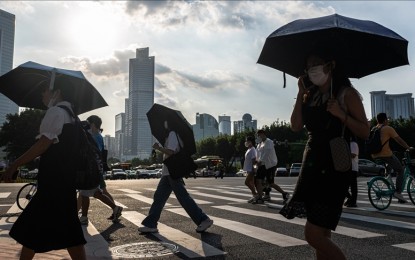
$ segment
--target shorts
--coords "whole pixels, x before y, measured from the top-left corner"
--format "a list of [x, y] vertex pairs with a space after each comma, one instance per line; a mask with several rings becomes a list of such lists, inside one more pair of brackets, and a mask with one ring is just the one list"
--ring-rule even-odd
[[94, 194], [98, 191], [102, 193], [102, 191], [99, 186], [98, 187], [93, 189], [87, 190], [80, 190], [79, 193], [81, 196], [86, 197], [94, 197]]
[[276, 166], [271, 167], [267, 169], [266, 170], [265, 165], [261, 165], [257, 170], [255, 177], [257, 179], [259, 179], [264, 180], [266, 177], [267, 182], [271, 184], [272, 183], [274, 183], [274, 177], [276, 169]]

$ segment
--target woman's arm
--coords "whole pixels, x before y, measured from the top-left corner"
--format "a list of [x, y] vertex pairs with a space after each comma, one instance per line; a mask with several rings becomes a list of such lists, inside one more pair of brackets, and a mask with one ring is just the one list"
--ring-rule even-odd
[[6, 170], [3, 175], [3, 180], [6, 182], [12, 182], [11, 178], [13, 174], [17, 169], [18, 167], [31, 161], [41, 155], [52, 145], [53, 141], [42, 135], [38, 141], [22, 155], [11, 164]]
[[340, 106], [337, 99], [330, 99], [328, 102], [327, 110], [332, 114], [340, 119], [351, 132], [356, 136], [363, 139], [367, 139], [369, 135], [370, 131], [369, 123], [367, 119], [361, 98], [357, 91], [353, 88], [347, 88], [344, 97], [344, 103], [347, 109], [348, 113], [345, 112]]
[[299, 92], [298, 90], [296, 101], [291, 117], [290, 121], [291, 123], [291, 129], [295, 132], [301, 131], [303, 129], [304, 125], [302, 117], [302, 110], [304, 91], [302, 77], [300, 77], [298, 81], [298, 86]]

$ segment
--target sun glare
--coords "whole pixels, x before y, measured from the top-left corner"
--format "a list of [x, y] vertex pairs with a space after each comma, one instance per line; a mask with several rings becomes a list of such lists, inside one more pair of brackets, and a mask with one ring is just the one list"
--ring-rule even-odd
[[89, 54], [97, 54], [110, 51], [113, 48], [117, 38], [116, 33], [116, 24], [108, 13], [97, 10], [93, 10], [92, 8], [87, 11], [83, 8], [68, 20], [70, 20], [67, 25], [67, 32], [68, 42], [74, 45], [74, 47], [80, 50], [89, 52]]

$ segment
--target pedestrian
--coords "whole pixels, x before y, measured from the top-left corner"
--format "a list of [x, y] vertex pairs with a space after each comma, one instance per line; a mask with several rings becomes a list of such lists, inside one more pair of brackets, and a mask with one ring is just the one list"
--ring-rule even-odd
[[344, 202], [344, 206], [349, 207], [357, 207], [357, 197], [358, 193], [357, 184], [358, 169], [359, 149], [357, 142], [356, 142], [354, 137], [352, 137], [350, 143], [350, 149], [352, 161], [351, 177], [350, 182], [350, 194], [348, 191], [346, 194], [347, 199], [345, 203]]
[[[80, 221], [82, 225], [88, 225], [88, 213], [90, 202], [90, 197], [92, 196], [100, 200], [113, 209], [112, 213], [107, 219], [112, 221], [117, 222], [122, 212], [123, 208], [120, 206], [116, 206], [115, 202], [111, 194], [107, 191], [104, 176], [101, 176], [99, 187], [92, 190], [84, 190], [79, 192], [78, 201], [78, 212], [80, 207], [82, 211], [81, 214]], [[88, 131], [93, 137], [102, 156], [103, 164], [106, 165], [106, 156], [104, 156], [104, 143], [103, 138], [101, 134], [102, 130], [101, 128], [102, 120], [98, 115], [92, 115], [87, 118], [87, 120], [89, 127]], [[105, 171], [108, 169], [104, 169], [104, 173]]]
[[[412, 149], [397, 133], [393, 127], [389, 126], [389, 120], [387, 117], [386, 113], [379, 113], [376, 117], [377, 123], [376, 128], [380, 129], [380, 134], [382, 146], [382, 150], [376, 154], [372, 154], [372, 157], [387, 163], [388, 167], [393, 169], [396, 174], [396, 190], [393, 196], [399, 200], [399, 202], [403, 203], [407, 202], [402, 193], [403, 174], [404, 170], [399, 160], [393, 153], [390, 147], [389, 142], [390, 138], [394, 140], [405, 149]], [[390, 172], [389, 168], [387, 172]]]
[[251, 203], [256, 200], [257, 192], [256, 193], [255, 182], [255, 169], [257, 154], [255, 146], [255, 138], [252, 136], [247, 136], [245, 142], [245, 148], [246, 146], [247, 150], [245, 153], [245, 157], [243, 166], [243, 170], [247, 172], [247, 175], [245, 181], [245, 185], [250, 189], [252, 196], [252, 198], [248, 200], [248, 203]]
[[[176, 197], [181, 205], [197, 226], [196, 232], [204, 232], [213, 224], [213, 220], [211, 220], [195, 202], [186, 189], [182, 178], [174, 179], [170, 176], [167, 166], [163, 163], [162, 170], [162, 175], [154, 195], [152, 204], [147, 217], [141, 222], [142, 226], [138, 227], [138, 231], [142, 233], [158, 233], [157, 225], [164, 206], [172, 191], [174, 192]], [[163, 160], [176, 153], [183, 147], [183, 141], [175, 130], [169, 128], [170, 124], [166, 121], [164, 121], [164, 128], [166, 139], [163, 147], [157, 143], [153, 144], [153, 148], [163, 153]]]
[[255, 200], [251, 203], [255, 204], [259, 203], [263, 203], [263, 201], [269, 201], [270, 197], [269, 193], [262, 197], [264, 189], [263, 184], [265, 178], [269, 188], [273, 188], [282, 194], [283, 200], [285, 204], [289, 197], [289, 193], [284, 191], [281, 187], [274, 182], [275, 173], [277, 166], [278, 161], [275, 150], [273, 141], [267, 137], [264, 130], [260, 129], [257, 133], [259, 140], [257, 147], [257, 171], [255, 177], [256, 188], [258, 193]]
[[[341, 64], [337, 64], [329, 48], [319, 48], [308, 56], [305, 63], [306, 75], [299, 78], [297, 99], [291, 117], [291, 127], [294, 132], [302, 131], [305, 126], [309, 136], [303, 156], [302, 166], [295, 190], [291, 199], [279, 212], [288, 218], [297, 216], [301, 217], [305, 212], [307, 219], [305, 227], [305, 239], [314, 248], [317, 259], [334, 259], [339, 260], [346, 259], [344, 253], [331, 239], [331, 230], [335, 230], [341, 215], [344, 201], [349, 184], [350, 172], [335, 172], [329, 143], [331, 139], [341, 136], [343, 131], [345, 140], [349, 140], [352, 134], [365, 140], [369, 134], [369, 129], [361, 97], [357, 90], [353, 88], [349, 79], [342, 73]], [[311, 81], [310, 85], [305, 85], [305, 81]]]
[[48, 108], [44, 117], [41, 122], [36, 143], [10, 165], [3, 175], [5, 181], [10, 183], [12, 174], [16, 171], [18, 167], [27, 163], [40, 156], [39, 169], [37, 177], [38, 186], [37, 191], [24, 210], [17, 219], [10, 231], [10, 236], [22, 245], [20, 259], [33, 259], [36, 253], [41, 253], [53, 250], [66, 249], [72, 259], [86, 259], [84, 244], [86, 243], [76, 209], [75, 170], [72, 163], [73, 156], [70, 151], [74, 151], [75, 137], [74, 119], [63, 109], [57, 106], [65, 106], [72, 110], [72, 104], [66, 99], [70, 94], [65, 82], [60, 78], [56, 78], [53, 84], [44, 87], [41, 92], [42, 103]]

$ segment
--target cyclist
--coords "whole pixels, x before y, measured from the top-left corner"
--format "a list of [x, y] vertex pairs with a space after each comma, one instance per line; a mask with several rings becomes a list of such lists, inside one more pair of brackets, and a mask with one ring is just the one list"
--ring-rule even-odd
[[399, 160], [393, 153], [389, 145], [389, 140], [392, 138], [401, 146], [406, 149], [413, 149], [396, 133], [395, 129], [388, 125], [389, 121], [387, 117], [386, 113], [379, 113], [376, 118], [377, 120], [377, 125], [374, 127], [381, 128], [380, 136], [381, 138], [381, 143], [384, 144], [380, 152], [372, 155], [373, 158], [383, 161], [388, 164], [388, 173], [391, 167], [396, 173], [396, 190], [393, 196], [403, 203], [407, 200], [402, 196], [403, 170], [404, 170]]

